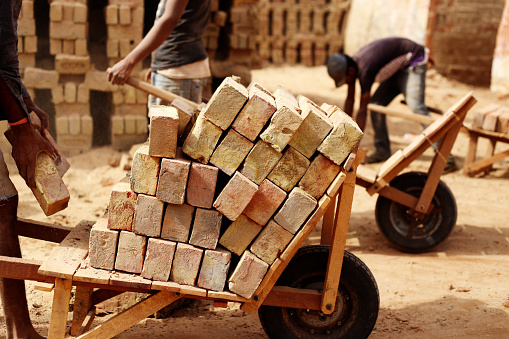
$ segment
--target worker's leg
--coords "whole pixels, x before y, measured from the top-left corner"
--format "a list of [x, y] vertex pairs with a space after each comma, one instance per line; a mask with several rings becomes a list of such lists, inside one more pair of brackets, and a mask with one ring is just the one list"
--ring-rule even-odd
[[[152, 72], [152, 84], [156, 87], [172, 93], [197, 103], [201, 103], [202, 99], [202, 93], [207, 81], [207, 78], [188, 79], [171, 79], [158, 73]], [[149, 105], [168, 105], [171, 103], [167, 103], [158, 98], [149, 95]]]
[[[33, 327], [30, 320], [25, 292], [25, 286], [24, 281], [11, 279], [0, 278], [0, 298], [5, 316], [7, 335], [8, 338], [42, 338], [37, 333]], [[0, 255], [12, 257], [21, 257], [21, 253], [18, 238], [15, 229], [15, 225], [17, 218], [18, 195], [14, 186], [9, 178], [6, 166], [3, 157], [0, 152]]]

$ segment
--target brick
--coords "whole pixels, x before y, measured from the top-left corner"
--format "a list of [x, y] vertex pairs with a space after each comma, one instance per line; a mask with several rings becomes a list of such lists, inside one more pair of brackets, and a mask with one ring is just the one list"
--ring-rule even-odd
[[178, 136], [181, 136], [182, 134], [193, 117], [195, 112], [195, 109], [190, 105], [182, 100], [181, 100], [177, 98], [172, 101], [170, 106], [175, 108], [177, 110], [178, 114], [179, 121], [178, 128]]
[[253, 147], [253, 143], [235, 131], [230, 129], [225, 137], [214, 151], [210, 159], [210, 163], [214, 165], [229, 176], [233, 175], [237, 169]]
[[473, 128], [477, 128], [481, 129], [482, 128], [485, 117], [487, 115], [492, 112], [497, 111], [500, 107], [500, 105], [492, 103], [475, 111], [474, 110], [472, 125]]
[[334, 127], [327, 137], [323, 141], [317, 150], [337, 165], [341, 165], [346, 158], [350, 153], [359, 143], [363, 135], [363, 133], [354, 120], [341, 110], [337, 110], [333, 115], [334, 119], [333, 123]]
[[299, 187], [316, 199], [318, 199], [324, 194], [326, 190], [338, 174], [339, 174], [341, 167], [319, 153], [312, 162], [299, 183]]
[[274, 114], [271, 119], [269, 126], [261, 133], [260, 138], [264, 141], [272, 145], [274, 149], [280, 152], [286, 147], [304, 120], [297, 111], [286, 105], [282, 105]]
[[497, 132], [505, 134], [508, 134], [509, 130], [509, 110], [505, 108], [504, 108], [502, 113], [498, 118], [497, 124], [496, 131]]
[[131, 179], [130, 181], [132, 190], [137, 193], [141, 193], [151, 195], [155, 195], [156, 193], [160, 164], [160, 158], [150, 156], [148, 153], [148, 145], [143, 145], [138, 148], [133, 157], [131, 173]]
[[191, 237], [190, 238], [189, 243], [196, 246], [209, 249], [215, 249], [217, 245], [218, 240], [221, 227], [222, 215], [218, 211], [205, 209], [197, 208], [192, 229]]
[[258, 141], [247, 156], [240, 170], [241, 173], [258, 185], [263, 181], [278, 162], [282, 156], [282, 154], [274, 149], [267, 143], [259, 139]]
[[128, 182], [119, 182], [113, 186], [110, 196], [108, 211], [108, 226], [110, 229], [125, 230], [131, 231], [133, 222], [137, 198], [136, 192], [132, 191]]
[[313, 155], [317, 148], [332, 129], [333, 127], [332, 123], [328, 120], [324, 113], [313, 104], [307, 103], [302, 107], [302, 113], [303, 121], [299, 128], [295, 133], [293, 137], [288, 144], [293, 147], [309, 159]]
[[151, 129], [149, 145], [149, 154], [152, 156], [157, 156], [161, 157], [174, 158], [177, 145], [178, 132], [179, 116], [176, 108], [167, 106], [152, 106], [150, 109], [150, 121]]
[[188, 244], [178, 243], [174, 258], [173, 264], [170, 276], [170, 280], [176, 282], [180, 284], [189, 285], [193, 286], [197, 277], [203, 252], [203, 250]]
[[280, 160], [269, 174], [267, 178], [284, 190], [288, 192], [295, 186], [305, 173], [311, 162], [303, 155], [292, 147], [288, 147]]
[[294, 95], [284, 88], [280, 86], [278, 86], [274, 92], [274, 96], [276, 101], [276, 104], [278, 109], [282, 106], [287, 106], [297, 110], [300, 113], [299, 103], [298, 102]]
[[36, 33], [35, 20], [31, 18], [19, 18], [17, 24], [18, 24], [17, 29], [18, 36], [31, 36], [36, 35]]
[[119, 20], [119, 9], [117, 5], [109, 5], [105, 7], [105, 20], [107, 25], [114, 25], [118, 24]]
[[226, 77], [214, 93], [202, 112], [204, 118], [211, 122], [223, 130], [227, 129], [231, 124], [241, 109], [248, 98], [248, 92], [246, 88], [231, 77]]
[[73, 21], [76, 23], [86, 23], [88, 20], [88, 8], [87, 6], [83, 4], [76, 3], [74, 4]]
[[62, 117], [57, 117], [55, 120], [55, 124], [57, 135], [61, 135], [62, 134], [66, 135], [69, 134], [69, 124], [68, 117], [64, 116], [60, 116]]
[[124, 117], [117, 115], [115, 115], [111, 117], [111, 129], [112, 135], [123, 135], [124, 133]]
[[164, 202], [152, 196], [142, 194], [138, 194], [133, 222], [132, 231], [137, 234], [153, 237], [160, 237], [162, 224], [164, 206]]
[[146, 253], [141, 276], [147, 279], [162, 281], [168, 281], [171, 270], [174, 255], [177, 244], [174, 242], [160, 239], [148, 238]]
[[23, 1], [21, 10], [20, 15], [20, 17], [25, 18], [34, 18], [33, 1], [29, 0], [24, 0], [26, 1]]
[[502, 110], [499, 108], [498, 110], [494, 111], [491, 112], [486, 115], [483, 122], [482, 127], [483, 130], [491, 131], [495, 131], [496, 129], [498, 118], [502, 113]]
[[[61, 74], [83, 74], [87, 73], [90, 68], [90, 55], [82, 56], [78, 55], [60, 54], [55, 55], [55, 71]], [[74, 43], [72, 43], [73, 48], [74, 50]]]
[[250, 251], [265, 262], [271, 265], [279, 256], [284, 250], [293, 237], [293, 234], [289, 232], [272, 220], [264, 227], [264, 228], [250, 247]]
[[126, 104], [136, 104], [136, 90], [134, 87], [130, 86], [124, 86], [123, 89], [125, 101]]
[[127, 5], [120, 5], [119, 8], [119, 24], [122, 25], [127, 25], [131, 24], [131, 10], [129, 6]]
[[59, 75], [57, 71], [44, 70], [36, 68], [30, 67], [26, 67], [24, 72], [24, 76], [23, 81], [26, 87], [30, 87], [36, 89], [52, 89], [58, 86]]
[[161, 200], [173, 204], [183, 204], [185, 200], [186, 189], [189, 172], [191, 166], [191, 162], [187, 160], [169, 159], [163, 158], [161, 161], [159, 178], [157, 188], [156, 197]]
[[73, 4], [68, 2], [64, 2], [63, 5], [63, 21], [72, 22], [73, 20], [74, 9], [74, 5]]
[[232, 125], [232, 128], [251, 141], [255, 140], [260, 132], [267, 122], [272, 116], [276, 110], [275, 102], [272, 97], [262, 92], [257, 92], [251, 96], [240, 111]]
[[243, 212], [244, 214], [257, 223], [261, 225], [265, 225], [276, 211], [286, 197], [286, 192], [266, 178], [259, 187], [259, 188]]
[[50, 7], [49, 16], [51, 21], [56, 21], [58, 22], [63, 20], [63, 7], [61, 2], [55, 1], [50, 3]]
[[262, 92], [274, 99], [275, 99], [271, 92], [256, 81], [251, 81], [247, 88], [249, 96], [250, 97], [255, 94], [261, 91]]
[[27, 53], [36, 53], [37, 51], [37, 36], [33, 35], [35, 36], [26, 36], [23, 38], [24, 42], [24, 52]]
[[81, 134], [83, 135], [92, 137], [93, 133], [93, 120], [91, 116], [89, 115], [85, 115], [81, 117]]
[[119, 45], [119, 53], [121, 58], [125, 58], [131, 51], [132, 49], [131, 40], [129, 39], [123, 38], [125, 39], [120, 38], [122, 39], [118, 39]]
[[222, 249], [216, 250], [205, 250], [197, 282], [197, 286], [210, 290], [222, 292], [224, 289], [231, 260], [231, 253]]
[[222, 133], [221, 129], [209, 121], [205, 120], [202, 115], [200, 115], [185, 140], [183, 146], [183, 152], [192, 158], [202, 163], [207, 164], [217, 144]]
[[143, 135], [147, 134], [148, 128], [148, 123], [147, 118], [144, 114], [143, 116], [136, 116], [136, 134], [141, 134]]
[[74, 41], [76, 40], [63, 40], [62, 43], [62, 55], [73, 55], [74, 53]]
[[242, 213], [226, 230], [220, 238], [219, 243], [226, 248], [237, 255], [240, 256], [259, 233], [262, 230], [263, 226], [255, 222]]
[[295, 187], [288, 196], [281, 209], [277, 213], [274, 218], [274, 221], [294, 235], [300, 228], [316, 206], [317, 200], [301, 189], [297, 187]]
[[188, 242], [191, 227], [195, 208], [192, 206], [185, 204], [179, 205], [167, 204], [164, 215], [161, 233], [161, 238], [184, 243]]
[[90, 264], [92, 267], [109, 270], [113, 270], [114, 268], [119, 231], [108, 229], [108, 219], [104, 218], [99, 218], [90, 231], [89, 248], [89, 254]]
[[203, 208], [212, 208], [214, 199], [219, 169], [215, 167], [194, 162], [192, 162], [187, 183], [186, 198], [186, 202], [190, 205]]
[[257, 257], [249, 251], [245, 251], [241, 257], [237, 266], [228, 280], [228, 285], [230, 291], [248, 299], [251, 298], [263, 279], [268, 269], [269, 265]]
[[[90, 100], [90, 95], [88, 87], [85, 84], [81, 83], [80, 83], [77, 88], [77, 102], [80, 103], [85, 104], [89, 104]], [[86, 115], [89, 116], [91, 115]]]
[[118, 270], [134, 273], [141, 273], [143, 266], [143, 264], [146, 247], [147, 237], [127, 231], [121, 231], [119, 237], [116, 260], [115, 261], [115, 269]]
[[71, 40], [82, 39], [86, 39], [88, 31], [87, 28], [87, 24], [85, 23], [80, 24], [67, 21], [55, 22], [57, 21], [50, 21], [50, 29], [49, 27], [50, 34], [50, 38], [55, 39]]
[[221, 192], [214, 202], [213, 206], [230, 220], [234, 221], [238, 218], [244, 209], [248, 204], [257, 190], [258, 186], [239, 172], [236, 172]]
[[77, 98], [77, 88], [75, 83], [73, 82], [66, 82], [64, 86], [64, 102], [67, 103], [75, 103]]
[[[77, 113], [73, 113], [68, 116], [69, 126], [69, 134], [75, 136], [81, 134], [81, 118], [79, 114]], [[69, 87], [68, 85], [68, 91], [66, 92], [73, 93], [72, 88], [73, 90], [72, 84], [74, 83], [68, 83], [72, 85]]]
[[64, 102], [64, 93], [62, 84], [57, 86], [51, 89], [52, 99], [52, 103], [56, 105], [60, 104]]

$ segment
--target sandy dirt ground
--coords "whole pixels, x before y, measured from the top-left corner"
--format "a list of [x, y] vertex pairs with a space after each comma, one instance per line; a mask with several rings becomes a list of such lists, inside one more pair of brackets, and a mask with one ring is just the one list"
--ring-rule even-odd
[[[494, 164], [494, 170], [487, 175], [473, 178], [465, 176], [459, 171], [441, 176], [443, 180], [454, 193], [458, 210], [458, 217], [456, 226], [446, 241], [425, 254], [409, 254], [398, 251], [384, 238], [377, 228], [374, 212], [377, 195], [371, 196], [360, 186], [356, 187], [346, 248], [364, 261], [375, 277], [380, 293], [380, 309], [378, 320], [370, 338], [501, 338], [509, 336], [509, 210], [509, 158]], [[81, 220], [95, 220], [104, 213], [112, 185], [128, 173], [119, 166], [113, 168], [108, 162], [123, 155], [107, 146], [70, 158], [71, 168], [64, 178], [71, 193], [69, 208], [50, 217], [45, 217], [31, 193], [17, 174], [12, 176], [20, 195], [19, 217], [73, 226]], [[120, 338], [138, 338], [142, 336], [153, 338], [266, 338], [258, 317], [244, 313], [233, 303], [226, 309], [212, 307], [211, 302], [193, 301], [164, 319], [148, 318], [117, 337]], [[346, 94], [346, 88], [335, 89], [324, 67], [272, 67], [252, 72], [253, 79], [272, 91], [279, 85], [296, 95], [301, 93], [319, 104], [324, 102], [342, 107]], [[444, 111], [471, 90], [478, 101], [467, 117], [467, 122], [471, 120], [473, 111], [490, 103], [509, 104], [508, 99], [501, 98], [486, 89], [476, 88], [448, 80], [430, 70], [426, 95], [427, 105]], [[52, 293], [35, 290], [33, 282], [27, 282], [27, 298], [33, 322], [41, 335], [48, 335]], [[398, 118], [389, 118], [388, 126], [391, 136], [393, 152], [406, 146], [405, 133], [421, 133], [421, 125]], [[47, 242], [21, 238], [22, 249], [24, 257], [43, 260], [55, 245]], [[461, 169], [467, 151], [468, 137], [460, 133], [452, 151]], [[434, 153], [428, 149], [408, 170], [426, 171]], [[94, 326], [113, 316], [115, 310], [122, 302], [107, 306], [94, 321]], [[369, 152], [373, 150], [371, 127], [369, 121], [361, 146]], [[308, 239], [308, 243], [318, 243], [319, 232], [319, 227]], [[404, 109], [399, 96], [389, 107]], [[0, 337], [5, 336], [3, 314], [0, 319]], [[12, 159], [7, 159], [12, 174], [16, 172]], [[8, 153], [9, 149], [4, 140], [1, 145], [3, 151]], [[506, 149], [508, 145], [497, 145], [497, 152]], [[480, 143], [480, 152], [484, 152], [485, 143]], [[380, 164], [368, 165], [376, 170]]]

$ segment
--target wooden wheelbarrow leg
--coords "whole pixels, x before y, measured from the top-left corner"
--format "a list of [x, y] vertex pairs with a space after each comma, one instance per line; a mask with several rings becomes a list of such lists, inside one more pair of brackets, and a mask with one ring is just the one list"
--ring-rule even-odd
[[55, 278], [55, 284], [52, 308], [49, 331], [48, 336], [49, 339], [59, 339], [64, 338], [66, 333], [67, 317], [69, 309], [69, 305], [71, 294], [72, 284], [72, 280], [70, 279]]
[[76, 286], [75, 298], [74, 305], [73, 313], [72, 322], [70, 333], [73, 336], [77, 336], [79, 333], [82, 325], [90, 310], [93, 306], [92, 302], [93, 288], [88, 287], [84, 286]]

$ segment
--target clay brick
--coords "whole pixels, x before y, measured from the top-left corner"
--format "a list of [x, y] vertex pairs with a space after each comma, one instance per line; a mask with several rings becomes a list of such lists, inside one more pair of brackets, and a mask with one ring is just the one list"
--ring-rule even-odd
[[108, 211], [108, 226], [110, 229], [125, 230], [131, 231], [133, 222], [134, 214], [136, 206], [137, 196], [135, 192], [131, 190], [129, 182], [119, 182], [113, 186], [110, 197]]
[[274, 149], [267, 143], [259, 139], [258, 141], [247, 156], [240, 171], [244, 175], [258, 185], [263, 181], [278, 162], [282, 156], [282, 154]]
[[147, 153], [149, 149], [148, 145], [141, 145], [136, 151], [133, 157], [131, 173], [131, 179], [130, 181], [132, 190], [137, 193], [141, 193], [151, 195], [155, 195], [156, 193], [160, 164], [160, 158], [151, 156]]
[[221, 227], [222, 215], [218, 211], [205, 209], [197, 208], [192, 229], [191, 237], [190, 238], [189, 243], [196, 246], [209, 249], [215, 249], [217, 244]]
[[62, 21], [60, 22], [50, 21], [50, 37], [54, 39], [73, 40], [79, 39], [83, 39], [87, 38], [88, 29], [87, 31], [88, 24], [84, 23], [73, 23], [69, 21]]
[[271, 219], [250, 247], [250, 251], [265, 262], [271, 265], [279, 256], [284, 250], [293, 237], [293, 234], [289, 232], [272, 220]]
[[[87, 73], [90, 68], [90, 56], [84, 56], [64, 54], [59, 54], [55, 56], [55, 69], [58, 73], [63, 74], [83, 74]], [[73, 47], [74, 49], [74, 42]]]
[[280, 210], [274, 217], [274, 221], [294, 235], [300, 228], [316, 206], [317, 200], [301, 189], [296, 186], [289, 194], [287, 199]]
[[143, 135], [147, 134], [148, 128], [148, 124], [147, 117], [145, 116], [136, 116], [136, 134], [140, 134]]
[[[136, 132], [136, 116], [131, 114], [129, 114], [124, 116], [124, 133], [127, 134], [135, 134]], [[150, 151], [150, 146], [149, 148], [149, 153]]]
[[200, 115], [185, 140], [183, 146], [183, 152], [192, 158], [202, 163], [207, 164], [222, 133], [221, 129], [209, 121], [205, 120], [202, 115]]
[[505, 108], [504, 108], [502, 113], [498, 118], [497, 124], [496, 131], [497, 132], [505, 134], [508, 134], [509, 128], [509, 109]]
[[55, 125], [57, 133], [57, 135], [64, 134], [66, 135], [69, 134], [69, 126], [68, 117], [64, 116], [60, 116], [62, 117], [57, 117], [55, 120]]
[[264, 141], [272, 145], [274, 149], [280, 152], [286, 147], [304, 120], [297, 111], [286, 105], [282, 105], [274, 114], [271, 119], [269, 126], [261, 133], [260, 138]]
[[108, 219], [104, 218], [99, 218], [90, 231], [89, 248], [90, 265], [93, 267], [109, 270], [113, 270], [115, 261], [119, 231], [108, 229]]
[[[81, 118], [79, 114], [78, 113], [74, 113], [74, 114], [69, 115], [68, 119], [69, 123], [69, 134], [75, 136], [81, 134]], [[66, 86], [66, 93], [73, 93], [73, 89], [76, 87], [73, 87], [74, 83], [67, 83], [71, 86]]]
[[253, 147], [253, 143], [235, 131], [231, 129], [215, 150], [210, 159], [210, 162], [229, 176], [233, 175], [237, 169]]
[[303, 155], [292, 147], [288, 147], [280, 160], [269, 174], [267, 178], [284, 190], [288, 192], [295, 186], [305, 173], [311, 162]]
[[185, 201], [186, 187], [189, 174], [189, 170], [191, 166], [191, 162], [187, 160], [171, 159], [163, 158], [161, 161], [159, 179], [158, 181], [156, 197], [161, 200], [173, 204], [183, 204]]
[[232, 125], [233, 129], [251, 141], [255, 140], [262, 129], [276, 111], [275, 101], [272, 97], [262, 92], [253, 93], [240, 111]]
[[23, 81], [26, 87], [30, 87], [36, 89], [50, 89], [58, 87], [59, 74], [55, 71], [46, 70], [38, 69], [31, 67], [26, 67], [24, 73], [24, 77]]
[[214, 200], [216, 186], [219, 169], [213, 166], [204, 165], [196, 162], [193, 162], [190, 169], [188, 183], [187, 181], [186, 202], [190, 205], [203, 208], [211, 208]]
[[85, 115], [81, 117], [81, 134], [83, 135], [92, 137], [93, 133], [93, 120], [91, 116], [89, 115]]
[[162, 281], [168, 281], [172, 265], [174, 255], [177, 244], [175, 242], [159, 239], [149, 238], [147, 244], [147, 248], [141, 276], [147, 279]]
[[17, 30], [18, 36], [32, 36], [36, 34], [35, 20], [32, 18], [19, 18], [17, 22], [18, 26], [17, 25]]
[[[82, 83], [78, 85], [77, 90], [77, 102], [80, 103], [85, 104], [89, 104], [90, 100], [90, 95], [88, 87], [87, 87]], [[86, 115], [89, 116], [90, 118], [90, 115]]]
[[192, 206], [184, 204], [182, 205], [167, 204], [165, 211], [162, 228], [161, 234], [161, 238], [162, 238], [179, 242], [186, 242], [188, 241], [195, 208]]
[[50, 39], [50, 54], [52, 55], [56, 55], [62, 53], [62, 40], [60, 39]]
[[484, 107], [475, 111], [474, 112], [473, 116], [472, 127], [475, 128], [481, 129], [482, 128], [485, 117], [487, 115], [492, 112], [497, 111], [500, 107], [500, 105], [491, 103]]
[[74, 53], [74, 41], [76, 40], [63, 40], [62, 43], [62, 55], [73, 55]]
[[246, 88], [231, 77], [226, 77], [214, 93], [202, 112], [204, 118], [211, 122], [225, 131], [231, 124], [247, 100], [248, 98], [248, 92]]
[[299, 104], [297, 100], [294, 95], [284, 88], [280, 86], [278, 86], [274, 92], [274, 96], [276, 101], [276, 104], [278, 109], [283, 105], [290, 105], [291, 108], [297, 109], [299, 108]]
[[496, 129], [497, 123], [499, 116], [503, 113], [501, 109], [502, 108], [500, 108], [495, 111], [488, 113], [485, 117], [482, 125], [482, 129], [484, 130], [491, 131], [495, 131]]
[[118, 40], [119, 44], [119, 53], [121, 58], [125, 58], [131, 51], [132, 49], [131, 40], [129, 39], [122, 39], [122, 38]]
[[105, 21], [107, 25], [114, 25], [118, 24], [119, 18], [119, 9], [117, 5], [109, 5], [105, 7]]
[[263, 227], [249, 218], [245, 215], [241, 214], [227, 229], [220, 238], [219, 243], [226, 248], [235, 254], [240, 256], [262, 229]]
[[149, 154], [152, 156], [157, 156], [161, 157], [174, 158], [177, 145], [179, 118], [177, 108], [166, 106], [152, 106], [150, 109], [150, 121], [151, 129], [149, 145]]
[[63, 5], [63, 21], [71, 22], [73, 21], [74, 11], [74, 4], [66, 2], [64, 2]]
[[119, 24], [122, 25], [127, 25], [131, 24], [131, 10], [129, 6], [127, 5], [120, 5], [119, 8]]
[[[64, 102], [67, 103], [75, 103], [77, 98], [77, 88], [75, 83], [73, 82], [66, 82], [64, 86]], [[73, 115], [78, 115], [79, 117], [78, 113]]]
[[88, 8], [87, 6], [83, 4], [76, 3], [74, 4], [73, 21], [76, 23], [86, 23], [88, 18]]
[[260, 91], [266, 94], [272, 98], [275, 99], [271, 92], [260, 84], [257, 82], [253, 81], [251, 81], [247, 88], [249, 97], [250, 97]]
[[179, 121], [178, 128], [178, 136], [181, 136], [184, 131], [191, 120], [194, 116], [195, 109], [190, 105], [182, 100], [181, 100], [177, 98], [172, 101], [170, 106], [175, 108], [177, 110], [178, 114]]
[[229, 290], [234, 293], [246, 298], [251, 298], [263, 279], [268, 269], [269, 265], [257, 257], [249, 251], [245, 251], [241, 257], [238, 264], [228, 281]]
[[330, 122], [322, 111], [314, 105], [310, 103], [306, 103], [302, 108], [302, 116], [304, 120], [288, 144], [293, 147], [309, 159], [312, 156], [325, 137], [329, 134], [333, 127], [332, 123]]
[[106, 51], [107, 57], [112, 58], [117, 58], [120, 56], [120, 52], [119, 41], [115, 39], [108, 39], [106, 43]]
[[164, 202], [152, 196], [142, 194], [138, 194], [133, 222], [133, 226], [132, 228], [133, 232], [140, 235], [144, 235], [152, 237], [160, 237], [163, 216]]
[[54, 1], [56, 2], [50, 2], [50, 7], [49, 16], [51, 21], [62, 21], [63, 17], [63, 7], [61, 2]]
[[111, 129], [112, 135], [123, 135], [124, 133], [124, 119], [123, 117], [118, 115], [115, 115], [111, 117]]
[[116, 260], [115, 261], [115, 269], [118, 270], [134, 273], [141, 273], [143, 266], [143, 264], [146, 247], [147, 237], [127, 231], [121, 231], [119, 237]]
[[265, 225], [276, 211], [286, 197], [286, 192], [267, 179], [265, 179], [259, 187], [259, 188], [249, 203], [244, 210], [243, 213], [254, 221], [261, 225]]
[[205, 250], [197, 282], [197, 286], [211, 290], [222, 292], [224, 289], [231, 260], [231, 253], [222, 249], [216, 250]]
[[37, 36], [33, 35], [35, 36], [25, 36], [23, 39], [24, 43], [25, 53], [37, 53]]
[[338, 174], [339, 174], [341, 167], [319, 153], [313, 161], [299, 183], [299, 187], [316, 199], [318, 199], [324, 194], [326, 190]]
[[193, 286], [197, 277], [203, 252], [204, 250], [198, 248], [191, 245], [186, 244], [182, 243], [178, 243], [173, 262], [173, 264], [170, 276], [170, 280], [176, 282], [180, 284], [189, 285]]
[[239, 172], [236, 172], [221, 192], [215, 201], [213, 206], [230, 220], [234, 221], [238, 218], [244, 209], [248, 204], [257, 190], [258, 186]]

